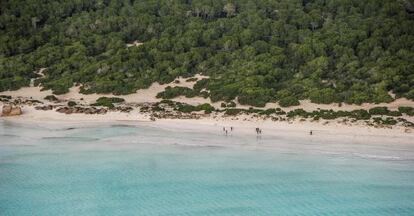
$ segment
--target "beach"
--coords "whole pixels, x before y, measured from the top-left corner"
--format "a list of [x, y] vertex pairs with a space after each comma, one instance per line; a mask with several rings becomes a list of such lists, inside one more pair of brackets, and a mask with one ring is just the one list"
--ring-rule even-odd
[[[367, 125], [364, 121], [349, 121], [342, 119], [326, 120], [322, 119], [317, 121], [300, 118], [289, 119], [285, 121], [275, 121], [270, 118], [266, 118], [250, 114], [242, 114], [235, 116], [230, 116], [220, 113], [204, 114], [198, 113], [197, 118], [189, 119], [181, 119], [177, 117], [173, 119], [165, 118], [158, 118], [154, 122], [153, 113], [141, 111], [142, 104], [149, 104], [161, 101], [156, 95], [168, 86], [179, 86], [192, 88], [196, 81], [207, 77], [196, 75], [192, 81], [186, 81], [190, 78], [179, 78], [174, 82], [162, 85], [155, 83], [148, 89], [138, 90], [137, 93], [123, 96], [114, 96], [125, 99], [124, 105], [132, 108], [127, 112], [109, 110], [104, 114], [89, 114], [77, 113], [67, 114], [56, 112], [56, 109], [48, 110], [39, 110], [34, 107], [47, 105], [60, 106], [65, 106], [68, 101], [75, 101], [78, 105], [87, 107], [101, 97], [115, 97], [110, 94], [95, 94], [85, 95], [79, 93], [79, 87], [72, 87], [69, 93], [61, 95], [56, 95], [58, 102], [46, 101], [45, 97], [52, 94], [51, 90], [41, 91], [41, 87], [27, 87], [14, 91], [1, 92], [0, 95], [12, 96], [13, 100], [36, 100], [43, 104], [19, 104], [22, 110], [21, 116], [0, 117], [6, 121], [29, 122], [40, 124], [47, 122], [83, 124], [87, 122], [91, 123], [118, 122], [129, 124], [136, 124], [143, 123], [160, 127], [181, 130], [192, 130], [197, 132], [208, 131], [223, 132], [223, 126], [230, 133], [230, 127], [236, 128], [234, 133], [244, 134], [256, 137], [255, 127], [263, 130], [262, 136], [291, 136], [333, 141], [338, 140], [354, 140], [360, 142], [376, 143], [385, 140], [389, 143], [411, 143], [414, 136], [411, 128], [400, 126], [387, 126], [375, 127]], [[336, 104], [327, 105], [321, 104], [314, 104], [307, 101], [302, 101], [300, 106], [282, 108], [286, 111], [301, 109], [309, 111], [324, 109], [348, 111], [358, 109], [366, 109], [381, 106], [394, 110], [401, 106], [414, 107], [414, 102], [406, 99], [397, 99], [393, 102], [386, 104], [341, 105], [340, 107]], [[194, 105], [210, 102], [208, 98], [188, 98], [181, 96], [172, 100], [184, 103]], [[262, 109], [275, 108], [281, 108], [276, 104], [269, 103]], [[409, 121], [414, 121], [414, 116], [407, 116], [402, 116]], [[220, 108], [220, 102], [210, 103], [216, 108]], [[236, 103], [236, 108], [250, 108]], [[6, 103], [0, 101], [0, 109]]]
[[[225, 136], [223, 129], [228, 131], [228, 136], [239, 135], [254, 137], [281, 138], [296, 138], [306, 140], [312, 140], [324, 142], [333, 142], [337, 141], [353, 143], [366, 143], [375, 144], [388, 143], [389, 145], [396, 144], [413, 144], [414, 133], [407, 133], [406, 128], [376, 128], [367, 126], [363, 124], [351, 124], [347, 125], [333, 121], [326, 123], [296, 120], [292, 122], [284, 121], [275, 122], [270, 119], [267, 120], [250, 118], [249, 115], [229, 118], [221, 117], [214, 117], [210, 116], [198, 119], [158, 119], [152, 122], [149, 115], [141, 113], [135, 109], [129, 113], [117, 112], [109, 112], [103, 115], [69, 114], [71, 115], [61, 113], [51, 110], [45, 111], [37, 110], [30, 106], [23, 106], [24, 115], [9, 117], [4, 117], [0, 120], [26, 124], [35, 124], [39, 125], [46, 124], [68, 124], [76, 127], [80, 127], [84, 125], [117, 124], [134, 125], [145, 125], [178, 131], [188, 131], [196, 133], [212, 133]], [[261, 135], [256, 134], [255, 128], [259, 128], [263, 131]]]

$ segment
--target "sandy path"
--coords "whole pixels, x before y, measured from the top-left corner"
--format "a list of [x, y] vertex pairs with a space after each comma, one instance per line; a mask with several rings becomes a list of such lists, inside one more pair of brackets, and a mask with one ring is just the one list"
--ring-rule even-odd
[[[196, 82], [196, 81], [189, 82], [185, 81], [190, 78], [183, 78], [181, 77], [177, 79], [179, 83], [173, 82], [166, 84], [162, 85], [156, 82], [151, 85], [148, 89], [140, 89], [135, 93], [127, 95], [100, 94], [95, 94], [97, 93], [87, 95], [79, 93], [80, 87], [74, 87], [70, 88], [68, 93], [60, 95], [56, 95], [57, 98], [61, 100], [71, 100], [78, 101], [82, 104], [88, 104], [93, 103], [100, 97], [117, 97], [124, 98], [127, 103], [134, 103], [157, 102], [161, 100], [155, 97], [160, 92], [164, 91], [167, 86], [175, 87], [176, 86], [192, 88]], [[23, 87], [18, 90], [14, 91], [8, 91], [0, 92], [1, 95], [8, 95], [14, 97], [19, 97], [30, 98], [42, 101], [44, 101], [45, 96], [52, 95], [52, 90], [41, 91], [41, 87]], [[198, 101], [193, 102], [193, 98], [186, 98], [184, 97], [176, 100], [179, 101], [184, 102], [192, 104], [196, 103], [197, 105]], [[193, 77], [199, 80], [208, 77], [197, 74], [197, 75]]]

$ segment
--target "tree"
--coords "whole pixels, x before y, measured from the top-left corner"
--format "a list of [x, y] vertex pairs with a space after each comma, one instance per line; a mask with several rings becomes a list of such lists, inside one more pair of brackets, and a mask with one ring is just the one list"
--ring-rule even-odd
[[231, 17], [236, 15], [236, 7], [235, 5], [231, 3], [227, 3], [223, 8], [223, 10], [226, 14], [227, 17]]

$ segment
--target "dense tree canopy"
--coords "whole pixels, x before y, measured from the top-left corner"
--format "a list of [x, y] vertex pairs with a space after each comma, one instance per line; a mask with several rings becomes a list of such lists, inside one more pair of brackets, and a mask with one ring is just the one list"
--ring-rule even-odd
[[[148, 86], [155, 81], [162, 83], [170, 82], [178, 76], [188, 77], [200, 72], [211, 77], [200, 82], [198, 92], [205, 88], [213, 101], [238, 99], [240, 103], [261, 106], [270, 101], [281, 101], [287, 105], [297, 104], [298, 100], [308, 98], [317, 103], [347, 102], [359, 104], [365, 102], [388, 102], [393, 100], [389, 94], [390, 90], [398, 97], [406, 97], [414, 100], [414, 9], [412, 0], [255, 0], [87, 0], [2, 0], [0, 6], [0, 91], [28, 86], [31, 78], [38, 78], [36, 83], [59, 94], [64, 93], [75, 84], [81, 85], [83, 93], [102, 93], [127, 94]], [[143, 42], [140, 46], [126, 46], [135, 41]], [[41, 68], [45, 68], [43, 77], [35, 73]]]

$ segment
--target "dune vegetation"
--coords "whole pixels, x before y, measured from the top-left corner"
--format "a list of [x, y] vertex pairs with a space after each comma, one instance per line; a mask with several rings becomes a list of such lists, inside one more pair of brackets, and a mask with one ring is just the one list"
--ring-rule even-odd
[[[0, 2], [0, 91], [13, 90], [29, 85], [31, 79], [35, 79], [35, 85], [40, 85], [45, 89], [52, 89], [54, 94], [64, 94], [74, 85], [81, 85], [81, 93], [111, 93], [118, 95], [133, 93], [139, 89], [148, 88], [153, 82], [168, 83], [180, 76], [189, 77], [200, 73], [209, 77], [198, 81], [194, 89], [170, 88], [158, 97], [169, 99], [178, 95], [210, 97], [212, 101], [237, 101], [242, 104], [262, 107], [268, 102], [279, 102], [283, 106], [297, 105], [301, 99], [309, 99], [313, 102], [326, 104], [343, 102], [351, 104], [390, 102], [397, 98], [403, 97], [414, 100], [414, 5], [412, 0], [260, 0], [253, 1], [245, 0], [184, 0], [57, 0], [53, 1], [41, 0], [5, 0]], [[36, 72], [45, 67], [41, 74]]]

